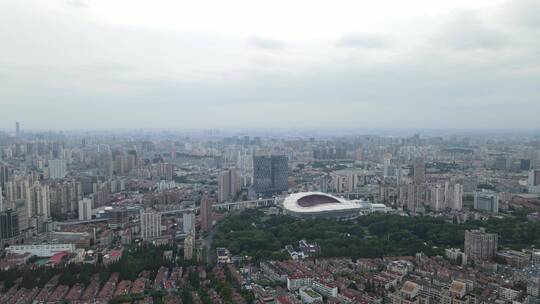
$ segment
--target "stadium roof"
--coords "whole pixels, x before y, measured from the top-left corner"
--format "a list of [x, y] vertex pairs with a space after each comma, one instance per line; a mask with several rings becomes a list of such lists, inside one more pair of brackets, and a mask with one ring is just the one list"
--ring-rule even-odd
[[301, 192], [292, 194], [285, 198], [283, 205], [284, 208], [290, 211], [300, 213], [314, 213], [328, 211], [336, 211], [341, 210], [341, 211], [353, 209], [361, 209], [360, 205], [354, 202], [328, 194], [320, 192]]

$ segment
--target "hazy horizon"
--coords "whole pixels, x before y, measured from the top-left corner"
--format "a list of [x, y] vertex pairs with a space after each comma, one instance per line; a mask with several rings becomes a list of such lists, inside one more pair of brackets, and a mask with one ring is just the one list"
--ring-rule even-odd
[[0, 129], [13, 133], [15, 121], [21, 121], [21, 130], [117, 130], [138, 129], [161, 130], [202, 129], [268, 129], [417, 130], [540, 130], [540, 17], [540, 2], [532, 0], [500, 1], [379, 1], [375, 3], [366, 1], [276, 1], [266, 2], [242, 1], [117, 1], [89, 0], [19, 1], [9, 0], [0, 2]]

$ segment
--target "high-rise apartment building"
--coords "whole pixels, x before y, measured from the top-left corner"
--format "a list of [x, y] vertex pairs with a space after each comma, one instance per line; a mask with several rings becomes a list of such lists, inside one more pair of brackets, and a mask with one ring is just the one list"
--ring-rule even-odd
[[417, 209], [419, 204], [418, 203], [418, 186], [415, 184], [408, 184], [407, 187], [407, 209], [412, 212], [415, 212]]
[[1, 162], [0, 163], [0, 188], [4, 189], [5, 191], [6, 187], [6, 183], [8, 182], [9, 176], [9, 169], [7, 165], [5, 163]]
[[129, 221], [129, 217], [128, 212], [126, 208], [120, 207], [121, 208], [116, 208], [112, 209], [109, 213], [109, 222], [108, 226], [113, 229], [118, 229], [123, 228], [127, 225]]
[[445, 199], [444, 201], [445, 189], [440, 185], [438, 184], [431, 188], [431, 208], [435, 211], [441, 211], [445, 209]]
[[185, 212], [187, 213], [183, 213], [183, 233], [185, 233], [187, 234], [191, 232], [193, 236], [194, 238], [195, 236], [195, 232], [196, 228], [195, 227], [196, 221], [195, 214], [191, 212]]
[[144, 241], [148, 241], [161, 236], [161, 214], [153, 211], [145, 211], [140, 214], [141, 232], [141, 236]]
[[0, 212], [0, 240], [2, 243], [7, 240], [11, 239], [19, 235], [19, 230], [18, 213], [10, 209]]
[[35, 182], [31, 189], [31, 202], [30, 204], [31, 216], [37, 215], [42, 216], [43, 219], [48, 219], [51, 215], [50, 197], [49, 186], [45, 184], [42, 184], [38, 182]]
[[273, 155], [271, 156], [254, 156], [253, 161], [253, 168], [254, 188], [257, 193], [269, 194], [286, 191], [288, 190], [288, 158], [284, 155]]
[[531, 160], [529, 159], [521, 159], [520, 162], [520, 170], [526, 171], [531, 169]]
[[329, 176], [330, 180], [330, 187], [332, 191], [339, 192], [355, 192], [357, 189], [365, 184], [364, 180], [365, 176], [363, 171], [359, 170], [340, 170], [331, 172]]
[[386, 178], [390, 176], [390, 167], [391, 163], [392, 155], [388, 153], [385, 153], [383, 157], [383, 177]]
[[67, 164], [66, 160], [60, 159], [51, 159], [53, 160], [49, 160], [49, 178], [54, 179], [60, 179], [64, 178], [67, 174]]
[[469, 260], [480, 261], [493, 260], [495, 257], [498, 245], [498, 235], [493, 233], [486, 233], [485, 228], [481, 228], [476, 230], [466, 230], [465, 233], [464, 251], [468, 261]]
[[81, 221], [90, 220], [92, 215], [92, 200], [88, 198], [84, 198], [78, 202], [78, 219]]
[[14, 208], [14, 203], [17, 201], [21, 201], [25, 203], [25, 208], [28, 218], [38, 215], [46, 218], [50, 217], [50, 201], [49, 186], [46, 184], [42, 184], [38, 181], [36, 176], [31, 174], [24, 174], [16, 176], [6, 184], [5, 195], [6, 193], [5, 209]]
[[228, 200], [233, 199], [240, 190], [240, 177], [235, 169], [229, 169], [219, 173], [218, 179], [218, 202], [224, 202]]
[[527, 181], [528, 189], [529, 193], [539, 193], [540, 195], [540, 170], [538, 169], [533, 169], [535, 170], [530, 170], [528, 174], [528, 183]]
[[461, 210], [463, 206], [463, 186], [460, 184], [455, 184], [453, 188], [453, 203], [450, 207], [451, 209], [456, 210]]
[[497, 193], [483, 190], [484, 191], [476, 191], [474, 198], [474, 209], [481, 211], [492, 213], [498, 213], [499, 209], [499, 196]]
[[453, 184], [449, 181], [448, 180], [445, 184], [444, 195], [445, 204], [445, 208], [449, 208], [453, 210], [460, 210], [462, 209], [463, 187], [461, 184], [457, 183]]
[[426, 181], [425, 174], [425, 164], [424, 159], [419, 157], [415, 160], [413, 168], [413, 182], [416, 184], [421, 184], [425, 182]]
[[212, 205], [208, 197], [208, 193], [204, 193], [201, 200], [200, 209], [200, 218], [201, 230], [204, 231], [209, 231], [212, 227]]
[[508, 167], [508, 161], [507, 157], [501, 156], [497, 157], [496, 157], [494, 161], [494, 168], [497, 170], [506, 170]]
[[157, 166], [157, 173], [160, 178], [167, 180], [173, 180], [174, 170], [174, 164], [166, 163], [159, 163]]
[[82, 184], [81, 182], [74, 180], [63, 180], [59, 182], [51, 183], [49, 187], [50, 199], [50, 208], [51, 212], [57, 215], [68, 214], [69, 216], [78, 217], [77, 209], [79, 201], [83, 199]]
[[421, 207], [429, 202], [429, 190], [426, 184], [418, 184], [412, 183], [407, 185], [407, 202], [406, 200], [407, 209], [412, 212], [417, 212]]
[[184, 258], [185, 260], [189, 260], [193, 259], [194, 243], [194, 238], [190, 231], [184, 241]]

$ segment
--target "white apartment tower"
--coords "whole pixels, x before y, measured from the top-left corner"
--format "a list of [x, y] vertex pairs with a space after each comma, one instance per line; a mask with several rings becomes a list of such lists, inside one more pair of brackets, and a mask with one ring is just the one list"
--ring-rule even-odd
[[156, 212], [150, 211], [145, 211], [140, 214], [141, 232], [141, 236], [143, 240], [150, 240], [161, 236], [161, 214]]
[[218, 181], [218, 198], [219, 202], [224, 202], [228, 200], [233, 198], [239, 192], [240, 188], [240, 177], [235, 169], [229, 169], [224, 171], [219, 174]]
[[92, 200], [88, 198], [84, 198], [78, 202], [78, 217], [80, 221], [89, 220], [91, 219], [92, 211]]
[[383, 177], [385, 178], [389, 177], [392, 155], [388, 153], [385, 153], [383, 157]]
[[67, 165], [66, 160], [60, 159], [52, 159], [54, 160], [49, 160], [49, 178], [54, 179], [59, 179], [64, 178], [67, 174]]
[[187, 212], [183, 214], [183, 232], [187, 234], [192, 233], [193, 237], [195, 237], [195, 226], [196, 220], [195, 213], [189, 212]]

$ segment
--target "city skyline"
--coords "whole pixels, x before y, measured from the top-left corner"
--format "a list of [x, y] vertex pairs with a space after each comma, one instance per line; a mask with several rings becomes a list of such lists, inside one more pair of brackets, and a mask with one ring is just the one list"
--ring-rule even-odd
[[0, 4], [0, 303], [253, 304], [265, 303], [286, 304], [540, 304], [540, 118], [540, 0], [350, 0], [198, 1], [176, 0], [2, 0]]
[[0, 75], [5, 87], [0, 92], [0, 129], [11, 130], [16, 118], [27, 129], [51, 130], [92, 128], [99, 129], [254, 128], [376, 128], [539, 129], [540, 125], [535, 116], [540, 110], [539, 94], [538, 22], [536, 17], [540, 12], [540, 5], [534, 1], [409, 1], [405, 3], [344, 1], [340, 6], [329, 2], [300, 1], [292, 5], [279, 2], [253, 4], [248, 1], [235, 1], [225, 4], [166, 1], [155, 3], [114, 1], [70, 1], [26, 2], [6, 1], [0, 4], [0, 37], [4, 46], [0, 52]]

